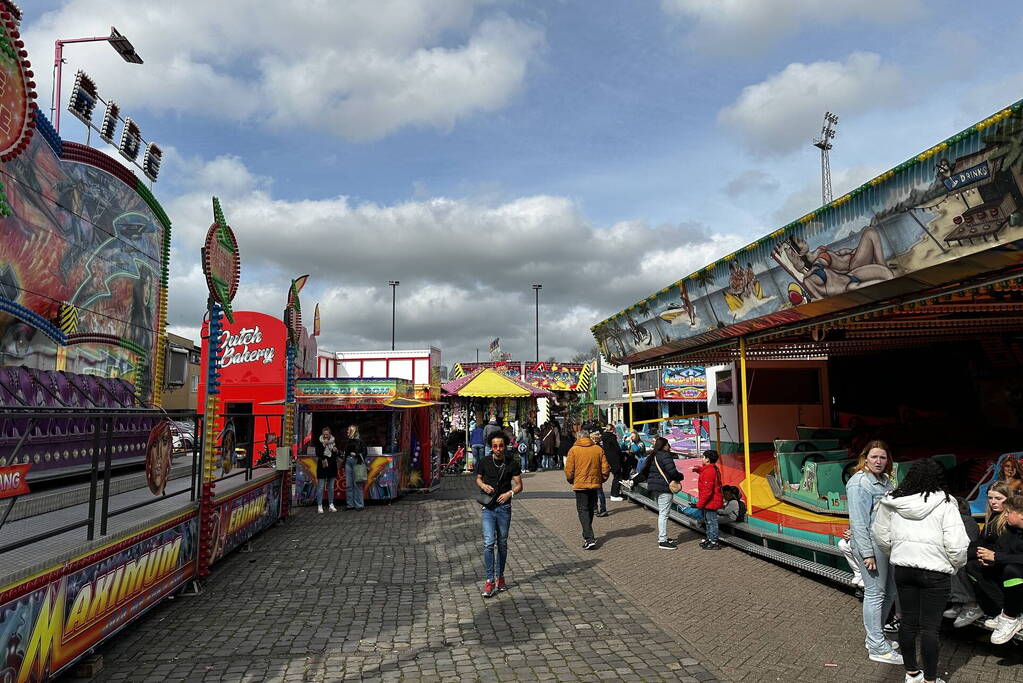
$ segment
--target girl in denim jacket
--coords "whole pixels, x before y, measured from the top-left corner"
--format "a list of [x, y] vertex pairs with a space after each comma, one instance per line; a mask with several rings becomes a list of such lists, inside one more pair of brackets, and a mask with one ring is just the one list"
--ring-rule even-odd
[[864, 583], [863, 620], [869, 657], [873, 661], [902, 665], [902, 657], [884, 636], [883, 621], [890, 611], [896, 596], [894, 577], [886, 554], [880, 550], [872, 536], [871, 529], [880, 499], [893, 490], [892, 474], [892, 461], [887, 443], [873, 439], [861, 451], [855, 473], [847, 483], [847, 497], [853, 557], [860, 571]]

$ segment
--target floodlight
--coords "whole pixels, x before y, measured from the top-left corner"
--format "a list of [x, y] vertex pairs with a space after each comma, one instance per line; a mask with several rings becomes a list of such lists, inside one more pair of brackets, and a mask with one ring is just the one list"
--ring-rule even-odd
[[115, 27], [111, 27], [111, 32], [108, 41], [121, 57], [127, 62], [131, 63], [142, 64], [143, 60], [136, 52], [131, 42], [118, 31]]

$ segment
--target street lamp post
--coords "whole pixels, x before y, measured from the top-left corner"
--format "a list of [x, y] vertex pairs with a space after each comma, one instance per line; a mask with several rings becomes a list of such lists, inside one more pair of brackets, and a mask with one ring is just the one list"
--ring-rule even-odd
[[401, 283], [395, 279], [394, 281], [389, 281], [389, 285], [392, 289], [392, 337], [391, 350], [395, 350], [395, 321], [396, 299], [396, 287]]
[[59, 39], [55, 41], [54, 72], [54, 94], [51, 100], [51, 118], [53, 122], [55, 131], [59, 133], [60, 127], [60, 95], [63, 58], [62, 56], [63, 46], [70, 43], [95, 42], [99, 41], [108, 42], [126, 62], [140, 64], [144, 63], [128, 39], [121, 34], [115, 27], [111, 27], [111, 32], [109, 36], [100, 36], [71, 39]]
[[543, 284], [533, 284], [532, 287], [534, 289], [536, 296], [535, 321], [536, 339], [536, 360], [538, 363], [540, 359], [539, 346], [539, 294]]

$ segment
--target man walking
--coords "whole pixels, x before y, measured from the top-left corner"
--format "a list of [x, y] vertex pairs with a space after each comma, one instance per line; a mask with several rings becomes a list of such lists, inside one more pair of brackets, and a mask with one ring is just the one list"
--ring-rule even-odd
[[492, 452], [477, 465], [476, 484], [485, 497], [489, 497], [489, 502], [482, 506], [483, 558], [486, 575], [486, 583], [481, 594], [485, 598], [490, 598], [498, 592], [507, 590], [504, 574], [508, 550], [507, 546], [511, 519], [511, 498], [523, 489], [520, 464], [506, 453], [508, 438], [501, 430], [491, 434], [488, 446]]
[[604, 454], [612, 473], [612, 482], [610, 492], [610, 496], [612, 501], [620, 502], [624, 500], [621, 494], [621, 490], [620, 483], [623, 476], [623, 457], [618, 439], [615, 432], [615, 427], [609, 423], [606, 429], [601, 435], [601, 444]]
[[487, 423], [483, 429], [483, 437], [486, 448], [486, 456], [490, 456], [490, 440], [491, 436], [499, 432], [503, 433], [501, 428], [497, 421], [496, 416], [492, 416], [488, 423]]
[[580, 437], [568, 452], [564, 467], [566, 480], [572, 485], [576, 500], [576, 506], [584, 540], [583, 548], [588, 550], [596, 547], [596, 542], [592, 528], [592, 523], [597, 502], [597, 492], [610, 475], [610, 469], [602, 450], [590, 437], [581, 432]]

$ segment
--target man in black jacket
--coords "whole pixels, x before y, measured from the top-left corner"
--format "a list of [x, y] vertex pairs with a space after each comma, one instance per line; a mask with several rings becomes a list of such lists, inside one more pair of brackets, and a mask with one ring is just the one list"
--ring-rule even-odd
[[612, 481], [610, 493], [611, 499], [613, 501], [619, 502], [623, 500], [621, 495], [620, 484], [622, 476], [623, 460], [621, 451], [617, 436], [615, 433], [613, 425], [608, 425], [601, 435], [601, 444], [604, 454], [612, 473]]

